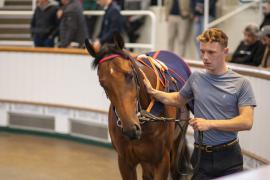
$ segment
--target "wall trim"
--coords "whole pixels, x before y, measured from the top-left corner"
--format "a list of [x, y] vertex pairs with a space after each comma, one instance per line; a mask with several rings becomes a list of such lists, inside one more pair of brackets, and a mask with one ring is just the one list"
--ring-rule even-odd
[[58, 139], [72, 141], [84, 144], [94, 145], [96, 146], [108, 148], [113, 149], [113, 147], [111, 143], [102, 142], [86, 138], [74, 136], [68, 134], [64, 134], [52, 132], [44, 132], [32, 130], [28, 130], [19, 128], [4, 127], [0, 127], [0, 131], [5, 132], [17, 134], [30, 135], [45, 137], [52, 138], [56, 138]]

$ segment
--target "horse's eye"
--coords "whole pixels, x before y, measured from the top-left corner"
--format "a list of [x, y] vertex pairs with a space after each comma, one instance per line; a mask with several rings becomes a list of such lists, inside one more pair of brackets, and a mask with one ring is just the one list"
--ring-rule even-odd
[[133, 73], [125, 73], [125, 78], [127, 81], [131, 81], [133, 77]]

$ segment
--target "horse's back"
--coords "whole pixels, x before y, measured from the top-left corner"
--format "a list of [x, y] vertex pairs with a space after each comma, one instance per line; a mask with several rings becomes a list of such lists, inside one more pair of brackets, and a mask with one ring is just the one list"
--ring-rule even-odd
[[180, 88], [181, 87], [185, 84], [182, 84], [183, 80], [186, 81], [189, 77], [191, 73], [189, 66], [188, 66], [184, 60], [174, 53], [173, 53], [169, 51], [153, 51], [146, 54], [148, 55], [163, 62], [167, 67], [175, 72], [178, 76], [175, 77], [181, 84]]
[[[191, 74], [191, 71], [189, 67], [185, 61], [180, 57], [174, 53], [169, 51], [165, 51], [163, 50], [161, 51], [155, 51], [146, 53], [147, 55], [159, 60], [163, 62], [168, 68], [171, 76], [173, 76], [176, 81], [179, 88], [180, 90], [184, 85], [185, 83], [188, 79]], [[193, 103], [192, 101], [188, 103], [188, 105], [191, 111], [193, 112]]]

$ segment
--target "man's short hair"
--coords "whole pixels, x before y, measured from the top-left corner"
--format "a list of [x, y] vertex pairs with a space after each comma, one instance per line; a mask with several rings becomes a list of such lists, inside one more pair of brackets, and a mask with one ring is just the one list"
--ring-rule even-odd
[[260, 36], [259, 35], [259, 33], [260, 31], [258, 26], [254, 24], [250, 24], [246, 26], [244, 30], [244, 31], [249, 33], [256, 37]]
[[196, 38], [200, 42], [206, 43], [208, 42], [213, 43], [211, 42], [216, 42], [223, 46], [223, 47], [227, 47], [228, 45], [228, 38], [227, 36], [221, 29], [217, 28], [209, 28]]

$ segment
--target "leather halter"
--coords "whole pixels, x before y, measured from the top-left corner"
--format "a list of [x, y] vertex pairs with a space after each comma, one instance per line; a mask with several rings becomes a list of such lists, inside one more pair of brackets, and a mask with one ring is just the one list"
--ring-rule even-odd
[[[136, 101], [137, 107], [136, 112], [137, 116], [139, 116], [142, 109], [139, 99], [139, 95], [140, 87], [139, 78], [134, 67], [134, 65], [132, 65], [132, 67], [135, 77], [136, 86], [137, 98], [137, 103]], [[99, 64], [100, 64], [107, 61], [112, 60], [114, 58], [118, 57], [122, 57], [121, 55], [117, 54], [112, 54], [107, 56], [106, 56], [102, 58], [99, 62]], [[115, 106], [113, 106], [113, 110], [117, 118], [117, 123], [116, 123], [118, 127], [122, 127], [121, 125], [121, 121], [119, 116], [116, 110]], [[108, 93], [104, 90], [107, 96]], [[125, 58], [124, 58], [124, 60], [129, 60]], [[131, 61], [131, 57], [129, 57]]]
[[[136, 66], [136, 63], [134, 66], [135, 61], [137, 61], [142, 62], [138, 59], [136, 59], [136, 60], [129, 56], [129, 59], [124, 58], [125, 60], [129, 60], [131, 61], [133, 65], [132, 66], [133, 72], [135, 76], [135, 80], [137, 92], [137, 105], [136, 114], [140, 121], [140, 124], [144, 124], [145, 122], [164, 121], [172, 122], [176, 119], [171, 118], [159, 117], [157, 117], [152, 114], [151, 115], [151, 110], [154, 104], [155, 100], [153, 99], [152, 98], [146, 110], [143, 110], [140, 103], [139, 98], [139, 93], [141, 84], [139, 79], [138, 74], [140, 69], [136, 70], [135, 65], [138, 69], [139, 67]], [[159, 89], [159, 83], [161, 80], [159, 77], [157, 70], [157, 69], [153, 63], [153, 59], [149, 58], [148, 59], [149, 61], [154, 70], [154, 72], [157, 77], [157, 84], [156, 89]], [[112, 59], [116, 57], [122, 57], [121, 55], [117, 54], [112, 54], [107, 56], [106, 56], [99, 61], [99, 64]], [[113, 105], [113, 110], [117, 118], [117, 126], [120, 127], [121, 127], [121, 121], [119, 116], [117, 112], [115, 107]], [[107, 94], [106, 90], [105, 93]], [[164, 86], [165, 88], [165, 83]]]
[[[163, 83], [161, 79], [159, 78], [158, 71], [154, 63], [153, 62], [154, 60], [150, 57], [148, 57], [148, 60], [153, 68], [155, 74], [157, 78], [156, 87], [155, 89], [159, 89], [160, 83], [165, 87], [165, 84], [166, 82]], [[122, 57], [121, 55], [117, 54], [112, 54], [107, 56], [106, 56], [102, 58], [99, 62], [99, 64], [117, 57]], [[137, 93], [139, 93], [140, 85], [138, 74], [138, 73], [134, 67], [136, 65], [133, 65], [133, 71], [135, 75], [136, 79], [137, 89]], [[152, 108], [153, 108], [155, 102], [156, 101], [152, 98], [149, 105], [148, 106], [146, 110], [146, 112], [150, 113]], [[139, 100], [137, 103], [139, 107], [137, 108], [140, 110], [142, 109], [140, 105]], [[135, 59], [132, 59], [133, 58], [129, 56], [129, 59], [135, 63]], [[144, 64], [145, 65], [140, 59], [136, 59], [138, 61]], [[123, 58], [126, 60], [129, 60], [127, 59]], [[138, 96], [138, 94], [136, 95]], [[138, 97], [136, 98], [138, 99]], [[165, 77], [164, 78], [165, 80]], [[116, 114], [117, 116], [117, 113]]]

